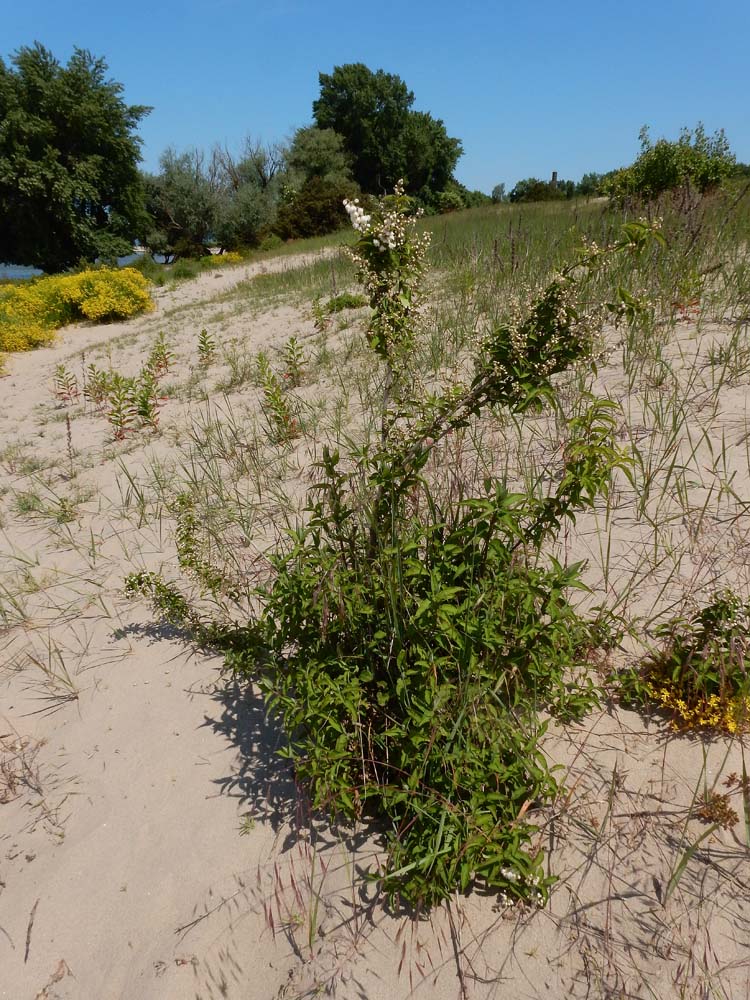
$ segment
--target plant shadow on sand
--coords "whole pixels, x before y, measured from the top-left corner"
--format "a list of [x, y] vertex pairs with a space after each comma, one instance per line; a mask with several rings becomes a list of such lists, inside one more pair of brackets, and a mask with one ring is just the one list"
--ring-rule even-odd
[[[703, 841], [697, 816], [701, 790], [688, 782], [698, 772], [717, 776], [739, 766], [737, 745], [724, 752], [700, 736], [684, 737], [662, 728], [658, 715], [648, 720], [611, 706], [579, 728], [551, 733], [547, 751], [566, 769], [565, 794], [540, 822], [558, 880], [549, 909], [502, 910], [495, 895], [476, 886], [428, 915], [389, 905], [372, 877], [382, 859], [376, 822], [341, 829], [321, 815], [312, 815], [304, 788], [297, 784], [291, 765], [281, 754], [287, 737], [268, 714], [257, 687], [226, 672], [204, 689], [187, 691], [210, 699], [202, 724], [235, 750], [228, 772], [213, 780], [219, 795], [235, 797], [250, 834], [272, 833], [263, 854], [253, 852], [255, 869], [239, 872], [213, 890], [178, 932], [180, 942], [209, 925], [212, 939], [223, 941], [220, 953], [204, 955], [199, 972], [200, 997], [220, 996], [232, 970], [244, 966], [261, 936], [285, 978], [268, 986], [268, 996], [303, 998], [327, 990], [333, 995], [372, 997], [390, 976], [406, 997], [458, 980], [460, 997], [498, 996], [519, 974], [528, 980], [531, 997], [543, 990], [533, 958], [544, 941], [554, 982], [570, 996], [628, 997], [649, 995], [640, 991], [661, 964], [669, 967], [670, 989], [688, 989], [698, 983], [733, 985], [748, 971], [744, 947], [734, 960], [699, 916], [704, 908], [726, 942], [746, 939], [750, 924], [744, 905], [746, 848], [730, 831]], [[172, 626], [133, 625], [125, 631], [154, 642], [190, 639]], [[372, 969], [364, 970], [360, 963], [365, 954]]]
[[[191, 689], [190, 694], [208, 696], [213, 709], [204, 713], [204, 726], [236, 748], [236, 764], [229, 773], [214, 780], [220, 794], [237, 798], [239, 807], [250, 813], [255, 821], [261, 820], [270, 824], [274, 832], [278, 832], [284, 824], [292, 821], [299, 812], [299, 793], [291, 766], [280, 754], [287, 741], [280, 727], [267, 714], [261, 694], [251, 683], [241, 682], [229, 672], [219, 671], [214, 682], [206, 689]], [[182, 649], [196, 650], [189, 631], [179, 626], [164, 622], [136, 622], [115, 630], [114, 637], [119, 639], [129, 637], [145, 639], [150, 643], [179, 643]]]
[[213, 781], [220, 795], [236, 798], [241, 821], [239, 833], [261, 839], [266, 847], [252, 853], [254, 868], [238, 872], [228, 881], [212, 888], [189, 922], [176, 929], [180, 942], [209, 919], [212, 939], [223, 942], [217, 954], [204, 956], [198, 976], [204, 992], [195, 994], [202, 997], [222, 996], [226, 985], [263, 939], [281, 976], [276, 984], [270, 978], [263, 996], [306, 997], [345, 982], [353, 997], [369, 997], [366, 985], [356, 981], [353, 964], [383, 922], [394, 922], [372, 877], [380, 858], [376, 825], [366, 824], [356, 829], [336, 827], [327, 816], [312, 814], [305, 789], [296, 782], [291, 763], [280, 754], [287, 742], [282, 730], [267, 713], [261, 695], [254, 685], [224, 674], [208, 693], [212, 707], [204, 713], [204, 726], [236, 750], [229, 771]]
[[221, 793], [238, 798], [242, 807], [249, 808], [254, 818], [269, 823], [275, 832], [295, 817], [299, 808], [299, 793], [290, 764], [279, 753], [287, 742], [280, 727], [268, 717], [260, 693], [251, 685], [228, 676], [219, 683], [211, 695], [216, 711], [206, 714], [204, 724], [236, 747], [238, 752], [237, 767], [229, 774], [216, 781]]

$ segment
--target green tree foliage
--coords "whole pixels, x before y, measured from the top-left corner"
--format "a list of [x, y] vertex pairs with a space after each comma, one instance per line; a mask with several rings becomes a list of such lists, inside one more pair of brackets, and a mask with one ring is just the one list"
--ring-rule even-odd
[[335, 67], [332, 74], [319, 74], [320, 96], [313, 104], [313, 114], [319, 129], [330, 128], [342, 135], [353, 158], [353, 174], [358, 183], [367, 191], [377, 191], [392, 184], [402, 173], [405, 166], [402, 140], [414, 96], [400, 77], [378, 70], [375, 74], [361, 62]]
[[509, 200], [514, 203], [523, 202], [533, 202], [564, 199], [567, 195], [567, 182], [559, 182], [555, 185], [548, 181], [544, 181], [534, 177], [518, 181], [508, 196]]
[[345, 198], [352, 198], [359, 190], [353, 182], [344, 180], [328, 180], [318, 177], [310, 177], [298, 191], [290, 193], [287, 199], [280, 204], [274, 230], [283, 239], [300, 238], [326, 234], [340, 229], [346, 221], [346, 215], [343, 204]]
[[406, 180], [407, 190], [416, 193], [423, 192], [429, 199], [429, 194], [444, 191], [452, 177], [453, 171], [461, 154], [461, 144], [459, 140], [448, 136], [442, 121], [434, 118], [428, 113], [410, 111], [402, 138], [406, 163], [402, 176]]
[[0, 59], [0, 259], [38, 266], [47, 271], [59, 271], [78, 262], [127, 252], [143, 221], [143, 197], [137, 166], [140, 156], [140, 140], [134, 132], [150, 108], [124, 103], [121, 84], [107, 78], [107, 64], [84, 49], [76, 49], [65, 67], [49, 51], [38, 43], [18, 50], [7, 65]]
[[471, 190], [451, 177], [446, 183], [443, 190], [433, 194], [425, 189], [420, 199], [428, 210], [434, 210], [443, 213], [472, 208], [491, 203], [491, 197], [478, 190]]
[[453, 181], [460, 189], [465, 203], [465, 207], [469, 208], [478, 207], [484, 205], [490, 204], [492, 201], [491, 197], [479, 190], [469, 190], [458, 182]]
[[144, 178], [148, 210], [152, 221], [145, 241], [152, 253], [162, 253], [168, 256], [203, 256], [209, 243], [216, 242], [224, 249], [255, 246], [273, 225], [284, 173], [285, 150], [277, 146], [266, 146], [248, 139], [241, 155], [237, 157], [225, 148], [216, 147], [209, 157], [197, 149], [180, 154], [169, 148], [160, 159], [160, 174]]
[[604, 182], [603, 189], [615, 201], [621, 202], [630, 197], [653, 199], [664, 193], [681, 187], [694, 189], [702, 195], [716, 187], [734, 172], [735, 160], [723, 130], [719, 130], [712, 136], [708, 135], [700, 122], [694, 130], [683, 128], [677, 141], [672, 142], [662, 138], [653, 143], [650, 137], [648, 127], [644, 126], [640, 132], [641, 153], [631, 166], [614, 172]]
[[594, 172], [590, 172], [583, 175], [576, 187], [576, 194], [587, 197], [591, 197], [599, 194], [604, 178], [602, 174]]
[[212, 165], [218, 189], [218, 200], [212, 236], [223, 249], [256, 246], [273, 226], [281, 193], [286, 182], [286, 149], [276, 144], [266, 145], [247, 139], [241, 157], [235, 158], [226, 148], [214, 150]]
[[285, 158], [290, 182], [300, 179], [299, 186], [314, 178], [330, 183], [350, 182], [352, 178], [351, 165], [351, 156], [347, 151], [343, 137], [330, 128], [321, 129], [314, 126], [308, 126], [297, 130]]
[[435, 193], [444, 189], [462, 152], [460, 140], [447, 136], [443, 122], [427, 113], [411, 111], [414, 95], [399, 76], [380, 70], [373, 72], [361, 62], [336, 66], [331, 74], [320, 73], [320, 96], [313, 104], [314, 119], [319, 129], [332, 129], [341, 135], [352, 158], [352, 175], [365, 192], [377, 193], [392, 186], [403, 177], [409, 194], [418, 194], [425, 190]]
[[179, 154], [169, 147], [160, 158], [160, 174], [144, 177], [147, 209], [154, 223], [145, 237], [150, 251], [167, 255], [200, 256], [206, 253], [206, 246], [211, 228], [215, 220], [218, 202], [217, 186], [206, 169], [204, 156], [198, 149]]
[[322, 235], [339, 229], [347, 221], [342, 201], [357, 195], [359, 188], [353, 180], [351, 168], [352, 158], [346, 148], [343, 137], [332, 129], [310, 126], [298, 129], [285, 155], [286, 170], [282, 182], [282, 193], [274, 228], [275, 233], [285, 239]]

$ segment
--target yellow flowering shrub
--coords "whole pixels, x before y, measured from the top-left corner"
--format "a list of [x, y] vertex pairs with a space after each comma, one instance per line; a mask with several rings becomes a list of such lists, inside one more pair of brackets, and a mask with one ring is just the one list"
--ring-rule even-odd
[[705, 696], [696, 696], [685, 698], [679, 688], [671, 681], [663, 680], [657, 683], [647, 682], [645, 689], [650, 700], [671, 716], [672, 727], [677, 730], [692, 729], [716, 729], [731, 734], [747, 731], [750, 721], [750, 697], [741, 695], [730, 697], [722, 697], [716, 694]]
[[7, 324], [0, 322], [0, 349], [4, 352], [13, 352], [29, 350], [49, 343], [54, 339], [55, 327], [46, 327], [36, 323], [11, 323]]
[[138, 271], [131, 268], [122, 269], [86, 271], [70, 277], [78, 279], [72, 300], [85, 318], [99, 321], [113, 319], [123, 319], [152, 309], [154, 305], [148, 290], [148, 280]]
[[750, 730], [750, 680], [746, 666], [750, 652], [750, 601], [744, 601], [730, 589], [714, 594], [712, 601], [689, 619], [675, 619], [660, 628], [657, 633], [667, 640], [663, 651], [650, 656], [640, 668], [628, 671], [620, 678], [623, 693], [627, 699], [637, 704], [654, 706], [669, 715], [674, 729], [711, 729], [733, 734]]
[[0, 285], [0, 352], [28, 350], [51, 341], [57, 328], [80, 319], [99, 321], [127, 318], [153, 308], [147, 279], [139, 272], [131, 268], [89, 270], [74, 274], [44, 277], [28, 282]]

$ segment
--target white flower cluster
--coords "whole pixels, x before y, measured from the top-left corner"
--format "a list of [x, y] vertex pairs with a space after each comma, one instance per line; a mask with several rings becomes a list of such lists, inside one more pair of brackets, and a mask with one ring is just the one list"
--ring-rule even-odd
[[345, 199], [344, 206], [349, 216], [354, 229], [361, 232], [365, 232], [370, 224], [371, 218], [359, 204], [359, 198], [352, 201]]
[[378, 232], [378, 236], [373, 238], [373, 245], [378, 249], [395, 249], [399, 242], [399, 238], [403, 239], [404, 234], [400, 216], [396, 213], [390, 213], [385, 215]]

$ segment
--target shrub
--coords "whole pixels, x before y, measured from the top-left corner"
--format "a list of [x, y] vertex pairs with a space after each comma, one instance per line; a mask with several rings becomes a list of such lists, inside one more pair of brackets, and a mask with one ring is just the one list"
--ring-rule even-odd
[[356, 186], [347, 181], [330, 182], [314, 177], [309, 180], [286, 202], [280, 205], [276, 222], [274, 227], [278, 236], [284, 239], [301, 238], [327, 234], [342, 228], [346, 221], [346, 216], [342, 206], [343, 199], [356, 193]]
[[350, 309], [357, 309], [367, 305], [367, 301], [365, 297], [359, 294], [345, 293], [342, 293], [329, 299], [325, 306], [325, 311], [331, 314]]
[[647, 659], [640, 669], [631, 669], [621, 674], [619, 681], [624, 698], [638, 705], [654, 707], [669, 714], [676, 729], [717, 729], [731, 733], [746, 730], [750, 721], [750, 680], [747, 669], [747, 657], [750, 650], [750, 601], [744, 601], [730, 589], [714, 595], [712, 601], [690, 618], [675, 618], [658, 629], [657, 636], [664, 640], [664, 648]]
[[176, 261], [170, 268], [170, 276], [177, 280], [184, 280], [196, 277], [201, 273], [201, 266], [199, 260], [184, 258]]
[[438, 193], [435, 199], [438, 211], [443, 214], [455, 211], [460, 211], [466, 207], [464, 200], [459, 192], [454, 190], [449, 190]]
[[722, 129], [709, 138], [700, 122], [694, 132], [684, 127], [676, 143], [660, 138], [656, 143], [652, 143], [646, 126], [640, 132], [641, 154], [631, 166], [614, 172], [602, 180], [601, 190], [619, 204], [629, 198], [637, 197], [649, 200], [680, 187], [690, 187], [703, 194], [715, 187], [734, 172], [735, 159]]
[[141, 254], [138, 259], [133, 262], [129, 266], [138, 271], [152, 284], [160, 287], [164, 285], [166, 280], [165, 266], [153, 260], [152, 255], [148, 254]]
[[27, 350], [51, 341], [57, 328], [80, 319], [100, 321], [123, 319], [153, 308], [146, 278], [138, 271], [131, 268], [113, 269], [102, 268], [66, 275], [45, 277], [17, 284], [0, 286], [0, 350], [11, 351]]
[[272, 232], [264, 237], [259, 244], [258, 249], [263, 252], [267, 252], [275, 250], [283, 246], [284, 242], [280, 236]]
[[[15, 352], [29, 350], [46, 345], [54, 339], [55, 333], [55, 327], [45, 327], [38, 323], [28, 322], [7, 321], [4, 316], [0, 321], [0, 349], [4, 352]], [[0, 302], [0, 309], [2, 309], [2, 302]]]
[[242, 254], [237, 251], [228, 251], [220, 254], [210, 254], [201, 258], [201, 262], [205, 267], [214, 268], [218, 268], [242, 263], [244, 259]]
[[[488, 478], [478, 495], [445, 493], [424, 472], [438, 442], [494, 407], [518, 414], [555, 403], [554, 375], [591, 356], [593, 321], [578, 305], [579, 285], [611, 253], [638, 247], [650, 234], [649, 226], [631, 223], [625, 237], [609, 250], [590, 249], [561, 271], [526, 311], [489, 332], [471, 381], [428, 397], [409, 368], [420, 314], [427, 236], [418, 237], [401, 188], [367, 212], [355, 202], [346, 206], [359, 237], [352, 253], [372, 309], [367, 341], [384, 365], [384, 388], [380, 444], [347, 457], [325, 450], [302, 524], [272, 559], [273, 576], [261, 590], [262, 610], [255, 621], [235, 627], [202, 618], [176, 589], [150, 573], [130, 577], [129, 590], [148, 594], [167, 618], [189, 624], [199, 641], [216, 643], [226, 651], [228, 663], [259, 678], [269, 709], [282, 721], [289, 740], [287, 752], [316, 809], [347, 820], [376, 818], [386, 841], [389, 857], [380, 875], [386, 892], [428, 906], [477, 881], [515, 898], [542, 902], [552, 881], [543, 871], [533, 815], [559, 789], [540, 747], [547, 712], [564, 719], [580, 716], [597, 698], [586, 668], [592, 651], [607, 633], [603, 622], [582, 619], [568, 599], [569, 588], [581, 588], [580, 565], [565, 567], [544, 555], [544, 544], [607, 489], [612, 469], [624, 460], [613, 444], [617, 422], [613, 403], [592, 398], [570, 425], [554, 494], [511, 493], [501, 480]], [[192, 562], [193, 575], [214, 594], [216, 570]]]
[[148, 284], [143, 275], [131, 268], [85, 271], [71, 277], [70, 281], [69, 300], [82, 316], [93, 321], [102, 321], [124, 319], [153, 308], [153, 303], [148, 291]]
[[515, 203], [537, 202], [564, 199], [567, 193], [566, 182], [562, 181], [554, 183], [532, 177], [518, 181], [507, 197], [509, 201]]

